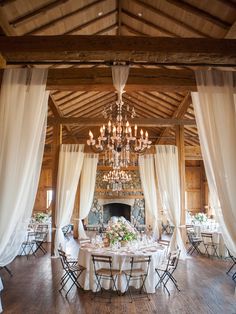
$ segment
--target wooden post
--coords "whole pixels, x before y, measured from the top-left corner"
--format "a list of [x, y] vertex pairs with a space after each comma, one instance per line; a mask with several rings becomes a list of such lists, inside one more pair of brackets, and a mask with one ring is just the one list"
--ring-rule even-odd
[[56, 211], [55, 213], [56, 207], [56, 197], [57, 189], [56, 191], [57, 183], [58, 168], [59, 158], [59, 154], [61, 135], [60, 137], [61, 131], [61, 125], [59, 124], [53, 126], [53, 134], [52, 155], [52, 200], [51, 204], [52, 210], [52, 233], [51, 252], [51, 256], [55, 255], [54, 254], [55, 233], [56, 231], [55, 217]]
[[205, 204], [205, 191], [204, 174], [204, 168], [203, 161], [200, 161], [200, 203], [201, 211], [206, 211]]
[[[184, 137], [184, 126], [176, 126], [176, 143], [178, 150], [179, 167], [180, 181], [180, 194], [181, 218], [180, 223], [181, 225], [185, 225], [185, 156]], [[186, 243], [186, 235], [185, 228], [182, 228], [181, 231], [183, 241]]]
[[77, 189], [76, 198], [74, 209], [73, 216], [73, 235], [74, 239], [78, 239], [79, 236], [78, 231], [78, 227], [79, 219], [78, 221], [80, 209], [80, 179], [78, 185]]

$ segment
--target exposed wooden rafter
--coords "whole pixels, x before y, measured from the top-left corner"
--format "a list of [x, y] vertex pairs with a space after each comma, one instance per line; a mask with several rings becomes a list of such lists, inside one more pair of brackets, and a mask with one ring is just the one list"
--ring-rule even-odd
[[189, 65], [235, 66], [236, 62], [236, 40], [231, 39], [193, 38], [177, 38], [155, 37], [113, 36], [96, 36], [76, 35], [72, 36], [66, 35], [61, 36], [19, 36], [1, 37], [0, 42], [1, 52], [9, 64], [17, 63], [58, 62], [62, 63], [66, 62], [97, 61], [122, 60], [140, 63], [147, 63], [167, 65]]
[[218, 17], [212, 15], [203, 10], [191, 5], [188, 3], [182, 0], [166, 0], [170, 3], [183, 10], [191, 13], [199, 17], [208, 21], [213, 24], [218, 26], [219, 27], [224, 29], [228, 29], [230, 26], [230, 24], [225, 21], [222, 20]]
[[[130, 119], [130, 124], [133, 125], [137, 124], [138, 126], [151, 127], [177, 125], [196, 125], [196, 121], [193, 119], [174, 119], [148, 118], [135, 118], [131, 120]], [[54, 117], [56, 118], [49, 117], [48, 119], [48, 123], [51, 124], [61, 124], [66, 125], [77, 124], [81, 126], [100, 126], [101, 124], [105, 124], [107, 123], [107, 119], [99, 118], [94, 119], [92, 118], [70, 117]]]

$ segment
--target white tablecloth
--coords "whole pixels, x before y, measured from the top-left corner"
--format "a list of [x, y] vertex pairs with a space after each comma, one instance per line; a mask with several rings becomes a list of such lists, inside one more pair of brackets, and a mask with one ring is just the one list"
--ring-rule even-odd
[[[84, 247], [80, 248], [79, 253], [78, 260], [79, 264], [85, 267], [86, 269], [82, 274], [79, 281], [84, 290], [89, 290], [96, 291], [96, 281], [94, 273], [94, 268], [91, 256], [93, 254], [104, 255], [108, 255], [113, 257], [113, 268], [121, 270], [130, 269], [130, 256], [147, 256], [151, 255], [151, 261], [149, 269], [149, 273], [145, 285], [148, 293], [155, 293], [155, 287], [158, 281], [157, 275], [155, 271], [155, 268], [162, 263], [166, 255], [166, 248], [159, 245], [143, 249], [137, 250], [134, 252], [128, 251], [128, 249], [124, 248], [114, 251], [111, 250], [111, 248], [100, 248], [96, 249], [91, 247]], [[118, 278], [116, 283], [118, 288], [121, 292], [124, 292], [126, 287], [126, 279], [124, 274], [121, 274]], [[104, 289], [108, 289], [110, 286], [109, 280], [105, 280], [101, 283]], [[136, 280], [129, 284], [135, 287], [135, 288], [139, 288], [141, 283]]]
[[[0, 279], [0, 295], [2, 290], [3, 290], [3, 286], [1, 278]], [[2, 309], [1, 298], [1, 294], [0, 296], [0, 314], [3, 310]]]
[[[194, 231], [197, 236], [200, 237], [201, 237], [201, 232], [208, 233], [212, 234], [213, 240], [213, 242], [218, 244], [218, 247], [217, 252], [220, 257], [226, 257], [227, 255], [227, 250], [225, 246], [222, 234], [220, 231], [212, 231], [208, 229], [207, 229], [203, 226], [195, 225], [194, 227]], [[205, 253], [205, 248], [203, 243], [201, 243], [199, 247], [200, 251], [203, 253]], [[211, 249], [208, 249], [210, 254], [214, 253], [209, 250]]]

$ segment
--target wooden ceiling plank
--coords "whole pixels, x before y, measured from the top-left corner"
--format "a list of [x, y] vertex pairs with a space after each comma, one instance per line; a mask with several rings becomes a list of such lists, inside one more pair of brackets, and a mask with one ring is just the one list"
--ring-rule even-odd
[[[149, 127], [177, 125], [196, 125], [196, 121], [194, 120], [185, 119], [169, 118], [165, 119], [161, 118], [135, 118], [131, 120], [130, 121], [130, 125], [133, 125], [132, 126], [136, 124], [139, 126]], [[62, 124], [64, 125], [77, 124], [81, 126], [99, 126], [103, 124], [106, 124], [108, 120], [103, 118], [99, 118], [93, 119], [94, 118], [74, 117], [49, 117], [48, 120], [48, 124]]]
[[[187, 94], [182, 101], [172, 116], [172, 118], [176, 118], [179, 119], [183, 118], [183, 117], [187, 111], [188, 108], [192, 102], [191, 96], [190, 93], [187, 93]], [[160, 144], [161, 140], [162, 142], [162, 137], [163, 137], [169, 134], [170, 129], [168, 126], [167, 128], [163, 130], [160, 137], [156, 142], [156, 144]]]
[[176, 25], [180, 26], [186, 30], [191, 32], [196, 35], [199, 35], [203, 37], [212, 37], [207, 34], [206, 34], [186, 23], [182, 21], [177, 19], [172, 15], [170, 15], [165, 12], [142, 0], [132, 0], [136, 3], [152, 12], [169, 20], [169, 22], [170, 22]]
[[16, 1], [17, 0], [1, 0], [0, 2], [0, 6], [2, 6], [2, 7], [12, 3]]
[[204, 19], [215, 25], [223, 29], [228, 29], [231, 25], [231, 24], [224, 21], [219, 18], [212, 15], [203, 10], [196, 7], [184, 1], [180, 0], [166, 0], [170, 3], [179, 8], [183, 10], [191, 13], [202, 19]]
[[103, 35], [103, 34], [115, 29], [119, 28], [118, 27], [117, 23], [115, 23], [113, 24], [108, 27], [102, 29], [94, 33], [94, 35]]
[[148, 35], [142, 32], [138, 31], [135, 29], [127, 25], [126, 23], [122, 22], [122, 27], [124, 27], [126, 29], [132, 34], [139, 36], [148, 36]]
[[[57, 105], [54, 101], [52, 97], [50, 96], [49, 95], [49, 100], [48, 104], [53, 113], [56, 119], [57, 118], [62, 118], [63, 116], [63, 115], [60, 111], [60, 110]], [[67, 134], [73, 138], [76, 144], [77, 140], [75, 136], [74, 138], [74, 134], [73, 136], [70, 126], [66, 125], [65, 127]], [[50, 118], [51, 117], [47, 118], [50, 119]]]
[[169, 65], [210, 65], [215, 66], [220, 65], [235, 66], [236, 62], [236, 39], [191, 38], [148, 37], [127, 36], [112, 36], [106, 35], [102, 36], [76, 35], [72, 36], [68, 35], [61, 35], [59, 36], [4, 36], [0, 37], [0, 42], [1, 52], [9, 64], [19, 63], [24, 64], [43, 62], [77, 62], [109, 60], [123, 60], [141, 63]]
[[146, 91], [148, 92], [138, 92], [139, 94], [144, 96], [153, 101], [158, 105], [166, 107], [167, 109], [173, 111], [178, 106], [179, 102], [175, 101], [173, 105], [173, 102], [170, 102], [165, 99], [164, 100], [161, 96], [162, 93], [160, 93], [157, 95], [153, 94], [155, 93], [150, 92]]
[[[139, 105], [147, 110], [148, 113], [149, 109], [156, 113], [157, 114], [163, 113], [164, 115], [168, 116], [173, 112], [173, 108], [172, 110], [168, 108], [163, 108], [162, 106], [158, 106], [158, 104], [157, 103], [141, 97], [140, 96], [138, 93], [133, 93], [129, 94], [124, 94], [124, 97], [133, 103], [136, 104], [138, 103]], [[134, 106], [135, 108], [135, 105]]]
[[101, 21], [114, 14], [117, 14], [117, 9], [114, 9], [114, 10], [107, 12], [107, 13], [90, 20], [90, 21], [87, 22], [73, 28], [63, 34], [64, 35], [70, 35], [74, 34], [74, 33], [84, 29], [93, 24], [99, 21]]
[[118, 26], [117, 31], [117, 35], [120, 36], [121, 34], [121, 30], [122, 14], [122, 1], [120, 0], [116, 0], [117, 7], [118, 9], [117, 22]]
[[180, 37], [177, 34], [167, 30], [160, 26], [155, 24], [150, 21], [147, 20], [142, 17], [136, 15], [124, 9], [122, 9], [122, 13], [123, 13], [128, 16], [142, 23], [151, 27], [160, 32], [169, 36], [176, 37]]
[[55, 25], [63, 20], [67, 19], [80, 13], [84, 13], [85, 12], [92, 7], [98, 5], [96, 4], [100, 5], [101, 3], [107, 1], [105, 0], [97, 0], [82, 7], [74, 11], [68, 13], [61, 17], [55, 19], [39, 27], [34, 29], [29, 32], [25, 33], [25, 35], [32, 35], [45, 30]]
[[23, 23], [27, 22], [31, 19], [32, 19], [41, 14], [44, 14], [49, 11], [69, 1], [70, 0], [55, 0], [45, 5], [44, 5], [33, 11], [20, 16], [10, 21], [9, 24], [15, 27], [17, 27], [21, 25]]

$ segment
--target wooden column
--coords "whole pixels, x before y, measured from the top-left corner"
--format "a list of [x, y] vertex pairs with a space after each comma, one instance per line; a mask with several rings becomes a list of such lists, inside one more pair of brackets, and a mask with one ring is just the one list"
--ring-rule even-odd
[[52, 155], [52, 200], [51, 204], [52, 210], [52, 232], [51, 253], [52, 257], [54, 254], [54, 247], [56, 227], [55, 222], [55, 217], [56, 201], [56, 197], [57, 189], [56, 191], [57, 183], [58, 168], [59, 158], [59, 152], [61, 140], [61, 125], [59, 124], [53, 126], [53, 134]]
[[200, 161], [200, 203], [201, 211], [206, 211], [205, 202], [205, 191], [204, 174], [204, 166], [203, 161]]
[[76, 199], [74, 207], [73, 216], [73, 235], [74, 239], [78, 239], [79, 236], [78, 231], [78, 225], [79, 219], [78, 221], [80, 209], [80, 180], [77, 188]]
[[[185, 156], [184, 137], [184, 126], [176, 126], [176, 143], [178, 150], [179, 165], [180, 183], [180, 193], [181, 213], [181, 219], [180, 223], [181, 225], [185, 225]], [[181, 228], [182, 232], [181, 233], [185, 244], [185, 239], [186, 235], [185, 234], [185, 228]]]

